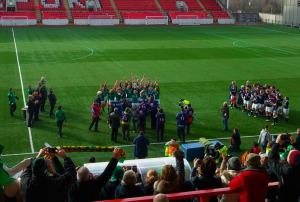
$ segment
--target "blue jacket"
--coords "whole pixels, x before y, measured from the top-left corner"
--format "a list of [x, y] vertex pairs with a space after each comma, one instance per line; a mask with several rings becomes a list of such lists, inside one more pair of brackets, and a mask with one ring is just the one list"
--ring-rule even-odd
[[148, 150], [147, 146], [149, 145], [149, 141], [148, 140], [145, 136], [140, 134], [141, 135], [139, 135], [134, 139], [133, 144], [135, 145], [134, 150], [134, 156], [138, 158], [146, 158], [148, 155]]

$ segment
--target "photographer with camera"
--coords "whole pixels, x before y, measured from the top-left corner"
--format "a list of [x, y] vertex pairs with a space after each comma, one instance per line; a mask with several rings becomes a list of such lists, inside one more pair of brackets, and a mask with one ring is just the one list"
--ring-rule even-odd
[[[21, 192], [24, 202], [54, 202], [65, 202], [67, 199], [67, 190], [76, 179], [76, 173], [75, 166], [72, 160], [67, 156], [66, 152], [62, 149], [57, 149], [54, 151], [48, 148], [45, 148], [40, 150], [39, 154], [36, 157], [22, 174], [21, 177]], [[63, 170], [60, 175], [54, 168], [51, 161], [55, 156], [61, 158], [64, 160]]]
[[86, 167], [82, 167], [78, 169], [77, 174], [77, 182], [72, 185], [69, 194], [69, 202], [85, 202], [99, 200], [101, 190], [109, 180], [111, 177], [117, 165], [119, 159], [125, 156], [124, 150], [117, 148], [115, 148], [113, 152], [113, 156], [110, 161], [109, 163], [101, 175], [95, 177], [94, 178]]
[[287, 159], [281, 160], [279, 153], [280, 149], [286, 149], [288, 140], [287, 141], [288, 134], [282, 134], [277, 137], [276, 141], [273, 145], [271, 152], [269, 155], [269, 167], [276, 175], [279, 180], [278, 198], [278, 202], [283, 202], [287, 201], [292, 202], [297, 202], [299, 198], [300, 194], [300, 189], [298, 185], [300, 181], [300, 152], [296, 150], [291, 150], [288, 155]]

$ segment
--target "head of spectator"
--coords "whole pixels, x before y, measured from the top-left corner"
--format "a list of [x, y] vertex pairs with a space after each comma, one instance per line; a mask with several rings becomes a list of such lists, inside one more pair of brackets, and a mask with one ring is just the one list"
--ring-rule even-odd
[[288, 163], [293, 167], [295, 167], [300, 166], [300, 151], [296, 150], [291, 150], [289, 153], [287, 160]]
[[246, 163], [247, 169], [259, 169], [261, 168], [260, 157], [258, 154], [253, 153], [249, 153], [246, 158]]
[[152, 169], [149, 169], [147, 172], [145, 179], [146, 184], [151, 185], [153, 185], [155, 181], [159, 180], [158, 179], [158, 172], [157, 174], [156, 170]]
[[201, 175], [204, 176], [210, 177], [215, 175], [217, 166], [216, 165], [215, 159], [213, 157], [209, 156], [205, 157], [201, 162], [200, 169], [201, 167]]
[[231, 170], [240, 171], [241, 169], [241, 162], [239, 158], [237, 157], [231, 157], [227, 162], [227, 170]]
[[125, 171], [125, 172], [123, 176], [122, 183], [123, 184], [127, 186], [134, 186], [136, 184], [137, 180], [135, 172], [132, 170], [129, 170]]
[[153, 202], [169, 202], [169, 200], [165, 194], [158, 194], [156, 195], [155, 195], [154, 199], [153, 197]]
[[177, 179], [177, 174], [175, 168], [171, 165], [165, 165], [162, 170], [161, 180], [164, 180], [168, 182], [171, 182]]
[[161, 180], [159, 181], [158, 181], [155, 191], [157, 193], [165, 193], [163, 194], [169, 193], [171, 188], [169, 187], [173, 185], [169, 182], [165, 180]]
[[261, 166], [267, 166], [268, 164], [268, 154], [264, 153], [261, 153], [260, 155], [259, 153]]
[[91, 158], [90, 156], [89, 163], [95, 163], [96, 161], [96, 160], [95, 156], [92, 156]]
[[90, 180], [91, 176], [91, 174], [88, 168], [83, 166], [81, 167], [77, 170], [77, 180], [80, 182], [84, 182]]

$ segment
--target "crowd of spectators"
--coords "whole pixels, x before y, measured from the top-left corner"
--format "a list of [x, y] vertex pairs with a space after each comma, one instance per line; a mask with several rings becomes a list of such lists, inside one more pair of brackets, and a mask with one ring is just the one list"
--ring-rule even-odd
[[[263, 202], [266, 200], [270, 202], [281, 202], [285, 201], [292, 202], [298, 202], [300, 194], [300, 187], [296, 185], [300, 182], [300, 129], [298, 129], [295, 141], [292, 137], [285, 134], [278, 135], [273, 143], [269, 153], [259, 153], [259, 154], [248, 152], [240, 157], [222, 154], [222, 160], [220, 164], [216, 163], [216, 159], [210, 155], [206, 155], [203, 159], [195, 159], [191, 175], [189, 179], [185, 179], [184, 153], [179, 150], [175, 151], [173, 155], [176, 160], [176, 166], [168, 165], [162, 166], [161, 172], [154, 169], [149, 169], [144, 180], [136, 167], [121, 167], [117, 165], [119, 160], [122, 156], [123, 150], [116, 148], [113, 152], [113, 156], [102, 174], [98, 176], [93, 176], [86, 166], [76, 167], [71, 159], [63, 149], [57, 149], [54, 153], [49, 151], [47, 148], [41, 149], [36, 158], [28, 159], [21, 162], [19, 166], [19, 170], [23, 170], [22, 174], [18, 180], [14, 180], [11, 175], [16, 173], [16, 169], [9, 169], [2, 164], [1, 177], [1, 201], [51, 202], [56, 201], [82, 202], [89, 201], [135, 197], [149, 195], [165, 194], [197, 190], [202, 190], [214, 188], [231, 187], [232, 193], [218, 196], [211, 196], [209, 200], [211, 202], [217, 201], [228, 202]], [[268, 182], [279, 181], [278, 189], [274, 190], [268, 190]], [[164, 195], [159, 195], [158, 200], [167, 200]], [[282, 154], [286, 152], [291, 147], [286, 155]]]

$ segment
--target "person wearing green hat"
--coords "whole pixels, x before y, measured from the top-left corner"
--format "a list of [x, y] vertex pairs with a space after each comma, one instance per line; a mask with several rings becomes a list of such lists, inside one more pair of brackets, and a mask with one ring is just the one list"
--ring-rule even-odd
[[13, 116], [14, 116], [14, 112], [15, 112], [17, 107], [16, 102], [16, 100], [20, 99], [15, 95], [15, 94], [12, 88], [10, 88], [8, 94], [9, 105], [10, 111], [10, 115]]
[[115, 197], [115, 191], [117, 187], [121, 182], [124, 174], [124, 171], [122, 167], [121, 166], [117, 166], [113, 172], [112, 176], [109, 182], [106, 183], [106, 184], [101, 191], [102, 200], [107, 200], [114, 199]]

